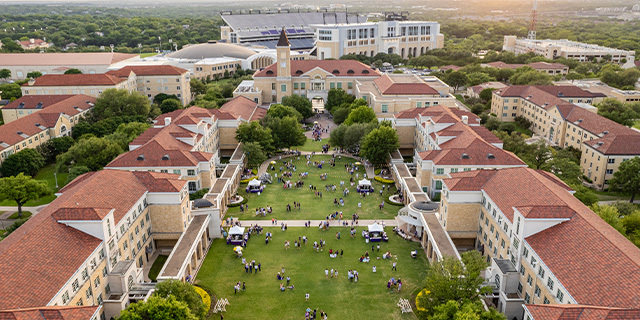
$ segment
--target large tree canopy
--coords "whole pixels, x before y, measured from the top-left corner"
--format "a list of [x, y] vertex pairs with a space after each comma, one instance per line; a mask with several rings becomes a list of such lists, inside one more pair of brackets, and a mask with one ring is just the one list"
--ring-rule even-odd
[[27, 201], [37, 199], [43, 196], [49, 195], [51, 192], [47, 186], [46, 182], [32, 179], [31, 177], [21, 173], [16, 176], [6, 177], [0, 178], [0, 199], [9, 199], [15, 201], [18, 207], [18, 215], [21, 219], [22, 207]]
[[236, 140], [242, 143], [246, 143], [255, 142], [259, 144], [264, 151], [268, 153], [274, 151], [273, 137], [272, 134], [271, 129], [263, 127], [258, 121], [252, 121], [248, 123], [241, 123], [236, 131]]
[[0, 170], [3, 176], [15, 176], [21, 173], [31, 176], [36, 175], [38, 171], [45, 165], [45, 158], [35, 149], [27, 148], [11, 155], [5, 159]]
[[390, 157], [390, 153], [399, 147], [398, 135], [394, 129], [387, 126], [380, 126], [380, 127], [369, 132], [362, 140], [360, 154], [374, 164], [383, 164], [388, 162]]
[[299, 112], [305, 120], [313, 115], [312, 104], [310, 100], [305, 97], [298, 95], [293, 95], [291, 96], [287, 96], [282, 99], [282, 104], [286, 106], [290, 106]]
[[170, 280], [166, 281], [162, 281], [156, 285], [156, 290], [154, 294], [160, 297], [167, 298], [171, 296], [176, 298], [176, 300], [185, 303], [189, 308], [191, 313], [198, 318], [204, 317], [205, 313], [205, 308], [202, 299], [191, 284], [176, 280]]
[[122, 89], [106, 89], [97, 99], [95, 105], [92, 111], [93, 116], [98, 120], [104, 119], [115, 116], [138, 116], [136, 115], [148, 116], [151, 108], [149, 101], [145, 96], [137, 92], [132, 92]]
[[79, 141], [66, 152], [57, 157], [57, 164], [58, 168], [65, 166], [79, 165], [87, 167], [93, 171], [101, 169], [123, 151], [122, 147], [116, 142], [107, 138], [89, 137]]
[[376, 120], [376, 115], [372, 108], [365, 105], [362, 105], [351, 110], [347, 118], [344, 122], [344, 124], [349, 125], [356, 123], [369, 123]]
[[178, 300], [172, 296], [165, 298], [155, 295], [147, 299], [149, 300], [130, 304], [126, 309], [122, 311], [118, 320], [172, 320], [176, 319], [191, 320], [196, 320], [199, 318], [192, 314], [187, 304]]
[[633, 202], [637, 193], [640, 192], [640, 157], [635, 157], [635, 158], [622, 162], [619, 167], [617, 172], [614, 173], [614, 177], [610, 181], [610, 185], [612, 189], [621, 191], [626, 192], [631, 194], [630, 202]]

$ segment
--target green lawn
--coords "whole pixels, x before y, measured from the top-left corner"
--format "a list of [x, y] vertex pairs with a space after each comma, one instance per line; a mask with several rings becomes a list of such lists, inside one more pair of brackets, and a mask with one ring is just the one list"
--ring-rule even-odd
[[163, 255], [159, 255], [154, 262], [149, 271], [149, 272], [148, 276], [150, 280], [155, 281], [158, 275], [165, 263], [168, 257], [169, 256]]
[[[345, 157], [336, 160], [336, 166], [332, 168], [328, 163], [332, 156], [313, 156], [312, 161], [327, 161], [321, 170], [313, 166], [307, 166], [305, 156], [294, 162], [298, 170], [290, 180], [294, 183], [299, 180], [298, 173], [309, 171], [309, 176], [303, 180], [305, 185], [301, 188], [283, 189], [282, 184], [278, 183], [276, 178], [272, 179], [274, 183], [266, 186], [264, 192], [259, 195], [253, 193], [248, 195], [245, 190], [246, 185], [241, 185], [237, 193], [248, 198], [249, 211], [242, 213], [238, 207], [229, 208], [227, 215], [246, 220], [261, 219], [269, 220], [273, 218], [282, 219], [306, 220], [323, 219], [335, 211], [342, 211], [345, 219], [350, 219], [353, 213], [358, 213], [361, 219], [393, 219], [400, 207], [390, 205], [386, 203], [383, 210], [379, 209], [378, 205], [397, 190], [392, 186], [390, 191], [386, 191], [382, 198], [378, 193], [383, 184], [371, 179], [376, 192], [372, 195], [363, 198], [356, 193], [357, 179], [353, 174], [355, 185], [351, 187], [349, 181], [351, 176], [344, 168], [345, 163], [354, 163], [354, 159]], [[340, 199], [343, 195], [340, 185], [341, 179], [348, 187], [351, 193], [344, 198], [346, 205], [339, 207], [335, 206], [333, 202], [335, 198]], [[255, 215], [255, 209], [272, 205], [273, 213], [264, 217]], [[301, 210], [286, 211], [286, 204], [293, 206], [293, 201], [301, 202]], [[317, 190], [323, 193], [323, 198], [317, 198], [313, 191], [309, 189], [309, 184], [317, 186]], [[336, 184], [337, 191], [326, 191], [324, 185]], [[321, 173], [328, 173], [328, 178], [324, 182], [320, 178]], [[364, 171], [364, 166], [358, 171], [360, 180]], [[276, 168], [279, 176], [280, 162]], [[358, 209], [358, 202], [362, 203], [362, 207]], [[268, 171], [273, 177], [274, 171]]]
[[[54, 173], [55, 169], [55, 164], [51, 164], [44, 167], [36, 174], [35, 179], [45, 181], [53, 193], [57, 192]], [[31, 200], [26, 203], [25, 206], [37, 206], [50, 203], [52, 201], [56, 198], [54, 194], [34, 200]], [[67, 180], [68, 172], [61, 172], [57, 174], [57, 179], [59, 188], [62, 188], [66, 184]], [[4, 200], [0, 202], [0, 206], [17, 206], [16, 202], [12, 200]]]
[[[32, 212], [28, 211], [23, 211], [22, 214], [22, 218], [27, 218], [31, 216], [32, 214]], [[15, 212], [6, 219], [18, 219], [18, 212]]]
[[144, 53], [140, 54], [141, 59], [142, 58], [151, 57], [157, 55], [157, 53], [156, 52], [152, 52], [150, 53]]
[[321, 152], [322, 150], [322, 145], [329, 143], [329, 139], [327, 138], [325, 139], [320, 140], [322, 141], [315, 141], [311, 139], [307, 139], [304, 145], [299, 147], [294, 147], [291, 149], [296, 149], [300, 151], [306, 151], [310, 152], [314, 151], [317, 152]]
[[[196, 284], [210, 288], [218, 298], [227, 298], [230, 303], [226, 308], [225, 319], [303, 319], [306, 307], [326, 311], [330, 319], [417, 319], [413, 314], [402, 314], [396, 305], [400, 297], [412, 300], [425, 276], [428, 265], [426, 258], [418, 243], [405, 241], [386, 228], [390, 239], [388, 243], [382, 242], [380, 252], [371, 252], [371, 244], [366, 244], [360, 233], [363, 228], [358, 228], [355, 239], [349, 238], [349, 229], [344, 227], [333, 227], [327, 231], [321, 231], [316, 228], [296, 227], [283, 232], [278, 228], [264, 228], [274, 234], [269, 246], [264, 244], [264, 235], [253, 235], [244, 252], [245, 258], [261, 263], [262, 271], [255, 274], [246, 273], [239, 258], [235, 257], [231, 245], [227, 245], [223, 239], [215, 239], [196, 279]], [[295, 289], [281, 292], [278, 285], [287, 281], [278, 281], [276, 276], [281, 267], [285, 267], [285, 275], [290, 277]], [[401, 292], [390, 292], [386, 286], [390, 277], [401, 278], [403, 285]], [[382, 260], [382, 254], [389, 250], [397, 259], [397, 271], [392, 271], [391, 260]], [[304, 235], [308, 236], [309, 242], [300, 249], [294, 248], [293, 241]], [[359, 271], [359, 282], [350, 282], [347, 278], [347, 272], [350, 268]], [[326, 241], [324, 252], [317, 253], [313, 248], [313, 242], [321, 239]], [[324, 268], [338, 270], [339, 278], [325, 279]], [[328, 252], [330, 248], [344, 250], [344, 256], [330, 259]], [[239, 281], [246, 283], [246, 291], [234, 294], [233, 285]], [[371, 255], [371, 263], [361, 263], [358, 259], [367, 250]], [[419, 250], [418, 259], [410, 258], [410, 250]], [[285, 250], [283, 244], [285, 240], [291, 241], [291, 249]], [[310, 293], [310, 300], [305, 302], [305, 293]], [[341, 231], [341, 239], [337, 240], [335, 234]], [[378, 268], [376, 273], [371, 272], [374, 265]], [[218, 315], [210, 319], [218, 319]]]
[[639, 129], [640, 129], [640, 120], [636, 120], [634, 123], [633, 127]]
[[599, 201], [616, 201], [614, 200], [627, 201], [627, 203], [630, 199], [630, 195], [628, 194], [611, 191], [607, 191], [593, 190], [593, 191], [596, 195], [598, 197]]

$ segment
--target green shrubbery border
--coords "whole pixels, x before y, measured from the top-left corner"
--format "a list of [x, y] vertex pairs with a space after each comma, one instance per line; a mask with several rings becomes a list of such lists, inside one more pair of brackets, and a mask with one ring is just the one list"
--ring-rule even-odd
[[393, 184], [396, 182], [393, 180], [385, 179], [381, 177], [377, 176], [374, 177], [375, 180], [384, 184]]
[[238, 207], [243, 204], [246, 204], [248, 202], [248, 198], [246, 197], [245, 196], [241, 202], [231, 204], [227, 204], [228, 209], [229, 208], [234, 207]]

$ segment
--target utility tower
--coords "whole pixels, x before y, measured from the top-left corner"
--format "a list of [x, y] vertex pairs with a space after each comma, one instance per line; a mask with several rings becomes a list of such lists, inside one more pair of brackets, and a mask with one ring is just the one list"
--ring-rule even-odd
[[537, 0], [533, 0], [533, 8], [531, 16], [531, 20], [527, 38], [531, 40], [535, 40], [536, 38], [536, 33], [537, 13]]

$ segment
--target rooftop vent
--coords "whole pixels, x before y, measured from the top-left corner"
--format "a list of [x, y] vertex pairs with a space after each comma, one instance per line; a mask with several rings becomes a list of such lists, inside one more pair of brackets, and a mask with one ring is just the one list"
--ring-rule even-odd
[[18, 136], [19, 135], [22, 135], [24, 133], [21, 131], [17, 131]]
[[561, 97], [565, 96], [564, 95], [563, 92], [558, 92], [558, 96]]
[[35, 123], [35, 126], [38, 127], [40, 126], [40, 123]]
[[145, 159], [144, 155], [143, 154], [139, 154], [141, 155], [138, 155], [137, 160], [140, 161], [144, 161]]
[[162, 156], [162, 160], [169, 160], [170, 159], [168, 154], [166, 154]]
[[463, 153], [461, 158], [464, 159], [468, 159], [471, 157], [467, 154], [465, 153]]
[[609, 131], [604, 131], [603, 133], [604, 135], [609, 134]]
[[303, 71], [299, 70], [295, 70], [297, 71], [294, 73], [298, 75], [303, 74]]
[[491, 153], [490, 152], [487, 156], [488, 159], [495, 159], [495, 155]]

